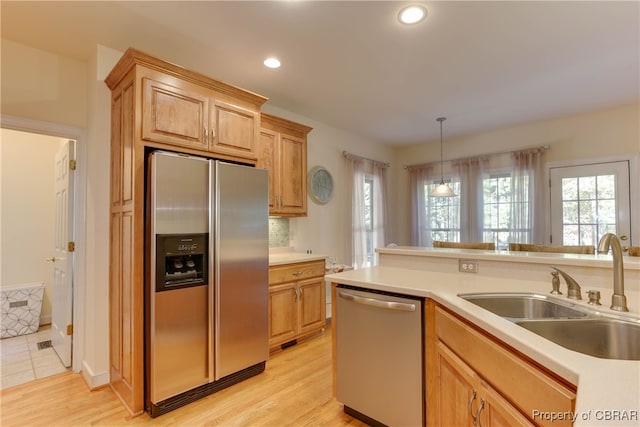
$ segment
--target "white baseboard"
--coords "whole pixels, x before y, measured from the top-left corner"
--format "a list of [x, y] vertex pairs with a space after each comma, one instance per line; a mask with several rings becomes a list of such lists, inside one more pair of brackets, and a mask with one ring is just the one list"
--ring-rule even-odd
[[105, 385], [109, 383], [109, 373], [105, 372], [98, 374], [94, 374], [90, 367], [83, 361], [82, 365], [82, 369], [81, 373], [83, 378], [91, 390], [92, 390]]

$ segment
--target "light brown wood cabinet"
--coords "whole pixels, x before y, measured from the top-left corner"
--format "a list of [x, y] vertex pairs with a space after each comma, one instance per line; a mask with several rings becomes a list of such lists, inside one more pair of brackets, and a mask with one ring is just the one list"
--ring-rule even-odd
[[266, 98], [155, 58], [133, 49], [129, 48], [104, 81], [111, 91], [110, 228], [110, 277], [109, 281], [110, 329], [110, 385], [131, 413], [136, 414], [144, 411], [144, 311], [145, 301], [144, 282], [146, 263], [145, 254], [145, 151], [152, 149], [163, 149], [247, 163], [255, 163], [255, 143], [258, 137], [259, 110]]
[[319, 332], [324, 329], [326, 321], [325, 288], [324, 276], [325, 268], [325, 261], [316, 261], [270, 266], [269, 277], [269, 349], [274, 350], [284, 344]]
[[144, 140], [162, 143], [204, 151], [208, 155], [251, 163], [256, 163], [256, 145], [258, 138], [259, 114], [255, 109], [243, 107], [230, 102], [225, 102], [222, 95], [208, 88], [159, 73], [150, 72], [152, 76], [143, 78], [142, 129], [142, 136]]
[[307, 135], [312, 128], [271, 115], [262, 113], [260, 135], [257, 150], [257, 167], [269, 170], [269, 214], [276, 216], [307, 216], [307, 183], [306, 179], [307, 167]]
[[[427, 311], [427, 319], [432, 312], [433, 325], [427, 321], [427, 418], [429, 426], [518, 426], [551, 425], [550, 421], [533, 417], [534, 411], [561, 413], [573, 412], [575, 407], [575, 387], [542, 368], [499, 341], [431, 301]], [[553, 425], [571, 425], [570, 421], [554, 421]]]

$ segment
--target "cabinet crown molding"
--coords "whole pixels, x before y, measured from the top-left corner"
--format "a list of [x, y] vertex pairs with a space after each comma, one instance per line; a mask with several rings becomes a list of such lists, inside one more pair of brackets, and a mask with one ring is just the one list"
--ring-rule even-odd
[[279, 132], [292, 133], [297, 136], [302, 137], [306, 136], [313, 128], [308, 126], [262, 112], [261, 115], [261, 127], [271, 130]]
[[217, 92], [235, 97], [260, 107], [268, 100], [268, 98], [250, 91], [222, 82], [197, 72], [186, 69], [180, 66], [157, 58], [133, 48], [129, 48], [123, 55], [106, 78], [105, 83], [112, 91], [120, 81], [134, 66], [138, 65], [157, 70], [169, 75], [207, 87]]

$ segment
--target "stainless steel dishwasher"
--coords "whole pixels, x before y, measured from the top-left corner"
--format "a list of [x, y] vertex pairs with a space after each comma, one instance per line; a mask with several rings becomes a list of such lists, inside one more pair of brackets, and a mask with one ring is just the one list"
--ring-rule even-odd
[[344, 412], [372, 425], [404, 426], [411, 427], [425, 425], [425, 408], [423, 302], [422, 298], [370, 290], [339, 284], [336, 291], [336, 377], [337, 400], [344, 404]]

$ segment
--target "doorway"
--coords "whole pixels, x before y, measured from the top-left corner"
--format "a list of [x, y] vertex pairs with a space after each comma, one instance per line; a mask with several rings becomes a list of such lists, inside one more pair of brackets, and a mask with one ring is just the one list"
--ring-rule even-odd
[[[0, 234], [2, 245], [0, 275], [3, 284], [27, 281], [38, 281], [50, 285], [53, 280], [52, 262], [45, 262], [53, 257], [53, 239], [50, 229], [55, 227], [54, 213], [48, 208], [43, 208], [40, 198], [54, 204], [54, 169], [55, 153], [59, 145], [75, 139], [78, 159], [84, 159], [83, 132], [75, 128], [2, 115], [2, 144], [4, 149], [16, 135], [20, 135], [20, 145], [12, 147], [13, 152], [3, 159], [3, 199], [8, 195], [16, 199], [29, 199], [21, 208], [28, 213], [20, 216], [16, 205], [12, 211], [5, 208], [12, 205], [3, 200]], [[74, 238], [76, 247], [71, 273], [74, 278], [73, 288], [69, 290], [68, 300], [74, 304], [71, 310], [73, 342], [69, 349], [74, 358], [70, 368], [75, 372], [80, 372], [83, 355], [83, 301], [82, 297], [84, 286], [84, 246], [85, 232], [82, 224], [85, 213], [84, 185], [86, 173], [84, 167], [78, 167], [76, 172], [78, 184], [77, 197], [71, 208], [76, 214], [73, 227], [77, 232]], [[59, 366], [66, 370], [61, 362], [57, 368], [47, 353], [51, 352], [55, 359], [60, 360], [50, 347], [52, 312], [52, 291], [45, 291], [40, 319], [41, 326], [37, 333], [25, 335], [24, 343], [15, 347], [12, 358], [17, 359], [16, 351], [26, 350], [33, 368], [32, 375], [38, 378], [60, 372]], [[52, 184], [41, 193], [32, 188], [33, 181], [48, 175]], [[14, 171], [8, 170], [7, 161], [11, 161], [11, 156], [24, 164], [15, 166]], [[10, 384], [6, 379], [3, 353], [3, 388]], [[7, 339], [2, 342], [4, 352], [10, 352]], [[22, 277], [20, 269], [30, 272]], [[21, 236], [28, 248], [22, 247]], [[24, 137], [33, 142], [24, 143]], [[25, 372], [25, 379], [30, 375]]]
[[551, 243], [561, 245], [590, 245], [596, 247], [602, 235], [609, 232], [617, 234], [628, 246], [631, 236], [630, 160], [592, 162], [587, 164], [556, 166], [549, 169], [550, 187]]

